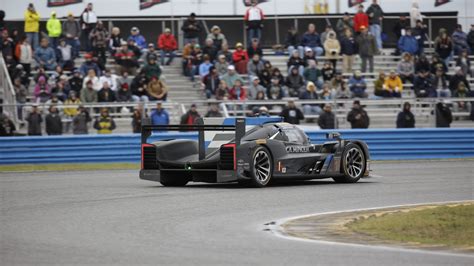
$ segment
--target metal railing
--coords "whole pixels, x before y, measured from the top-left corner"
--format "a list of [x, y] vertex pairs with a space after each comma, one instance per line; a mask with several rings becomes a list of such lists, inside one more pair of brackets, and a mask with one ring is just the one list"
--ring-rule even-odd
[[2, 94], [4, 105], [4, 112], [8, 113], [11, 120], [17, 125], [18, 123], [18, 118], [16, 104], [16, 94], [13, 86], [11, 80], [4, 58], [2, 53], [0, 51], [0, 88], [2, 89], [3, 95]]

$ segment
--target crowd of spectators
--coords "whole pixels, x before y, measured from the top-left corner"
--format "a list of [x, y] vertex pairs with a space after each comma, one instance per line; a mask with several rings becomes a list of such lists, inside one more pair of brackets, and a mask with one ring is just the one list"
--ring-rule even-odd
[[[301, 36], [295, 28], [289, 28], [285, 43], [288, 53], [287, 72], [274, 67], [265, 57], [261, 45], [261, 40], [265, 15], [254, 0], [244, 16], [248, 43], [229, 43], [219, 25], [212, 26], [205, 40], [199, 40], [204, 28], [193, 12], [185, 21], [181, 28], [184, 38], [181, 63], [183, 75], [200, 85], [206, 98], [222, 101], [279, 100], [289, 97], [302, 100], [325, 100], [359, 98], [402, 98], [404, 90], [413, 90], [415, 97], [472, 97], [470, 85], [466, 77], [471, 74], [469, 57], [474, 47], [474, 24], [467, 35], [459, 24], [452, 34], [442, 27], [434, 42], [435, 54], [429, 59], [424, 53], [424, 43], [427, 39], [426, 27], [415, 3], [408, 19], [402, 15], [392, 30], [398, 39], [395, 55], [401, 55], [396, 68], [386, 73], [381, 70], [373, 82], [374, 91], [370, 93], [367, 78], [374, 76], [374, 62], [378, 56], [383, 55], [382, 25], [384, 12], [376, 0], [366, 9], [360, 4], [355, 15], [347, 13], [334, 26], [328, 25], [320, 32], [312, 22]], [[91, 121], [92, 115], [84, 108], [67, 108], [68, 104], [78, 106], [89, 103], [166, 101], [170, 89], [162, 78], [162, 66], [172, 64], [178, 49], [177, 40], [168, 27], [157, 36], [156, 43], [147, 41], [137, 27], [132, 27], [127, 37], [119, 27], [113, 27], [110, 33], [94, 12], [91, 2], [77, 18], [70, 12], [65, 20], [60, 21], [53, 10], [46, 24], [47, 36], [41, 36], [39, 29], [40, 15], [31, 3], [25, 12], [24, 36], [2, 24], [1, 48], [15, 88], [20, 118], [31, 124], [31, 134], [37, 134], [37, 128], [43, 121], [36, 107], [26, 116], [22, 107], [29, 100], [36, 104], [47, 104], [45, 120], [47, 134], [69, 131], [70, 123], [81, 125], [72, 132], [88, 132], [82, 127]], [[331, 105], [303, 104], [302, 110], [293, 111], [294, 103], [288, 105], [281, 113], [286, 120], [295, 123], [306, 115], [320, 115], [319, 123], [321, 127], [336, 127], [335, 122], [331, 124]], [[90, 109], [99, 116], [92, 126], [100, 133], [110, 133], [116, 126], [108, 113], [109, 109]], [[346, 119], [355, 127], [368, 127], [368, 117], [354, 101], [354, 107]], [[160, 105], [149, 116], [154, 123], [169, 123], [169, 114]], [[187, 124], [199, 116], [195, 105], [182, 117], [181, 122]], [[142, 110], [133, 110], [134, 132], [137, 127], [137, 122], [147, 116]], [[76, 66], [81, 47], [86, 51], [83, 64]], [[71, 122], [59, 131], [57, 121], [58, 117]], [[220, 114], [216, 105], [209, 107], [209, 117]], [[455, 58], [455, 74], [449, 76], [448, 69]], [[360, 70], [353, 70], [356, 55], [360, 58]], [[457, 107], [470, 110], [470, 104], [460, 102]], [[254, 113], [266, 113], [257, 107]], [[114, 61], [113, 68], [108, 68], [110, 60]]]

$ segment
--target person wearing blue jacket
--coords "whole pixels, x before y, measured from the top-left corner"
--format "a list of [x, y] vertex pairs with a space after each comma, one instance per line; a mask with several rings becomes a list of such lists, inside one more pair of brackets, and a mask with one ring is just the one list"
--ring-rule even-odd
[[350, 91], [352, 92], [352, 98], [367, 98], [369, 95], [365, 92], [367, 88], [367, 86], [366, 82], [362, 76], [360, 71], [358, 69], [354, 74], [349, 80], [348, 84], [349, 84]]
[[412, 55], [416, 55], [418, 53], [419, 47], [418, 40], [412, 35], [412, 31], [408, 28], [405, 35], [400, 38], [398, 42], [398, 47], [401, 53], [407, 52], [408, 53]]
[[41, 41], [40, 47], [37, 48], [34, 53], [34, 58], [38, 64], [43, 66], [47, 70], [53, 70], [56, 68], [57, 64], [56, 59], [56, 55], [54, 49], [49, 46], [49, 42], [47, 38], [43, 38]]
[[301, 44], [305, 49], [308, 47], [312, 49], [315, 53], [317, 56], [321, 56], [323, 54], [324, 50], [322, 47], [320, 35], [316, 32], [316, 28], [314, 24], [312, 24], [312, 23], [308, 25], [308, 31], [303, 35]]
[[132, 39], [136, 45], [140, 50], [143, 50], [147, 48], [147, 44], [146, 40], [143, 35], [141, 35], [139, 30], [137, 27], [133, 27], [131, 30], [131, 34], [128, 39], [128, 40]]
[[159, 102], [158, 101], [156, 108], [151, 114], [150, 118], [151, 118], [152, 125], [168, 125], [169, 123], [169, 115], [167, 111], [162, 108], [162, 104]]

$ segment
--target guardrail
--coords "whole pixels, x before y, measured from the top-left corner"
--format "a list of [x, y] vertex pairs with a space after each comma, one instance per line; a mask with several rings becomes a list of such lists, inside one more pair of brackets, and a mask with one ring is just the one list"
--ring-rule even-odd
[[[38, 137], [0, 137], [0, 164], [32, 164], [55, 163], [116, 162], [140, 162], [140, 134], [130, 134], [126, 135], [97, 135]], [[368, 143], [372, 160], [400, 160], [454, 158], [474, 158], [474, 129], [401, 129], [339, 130], [344, 139], [361, 139]], [[149, 138], [150, 142], [162, 139], [180, 138], [189, 139], [197, 139], [197, 133], [160, 133]], [[314, 131], [310, 129], [307, 133], [313, 143], [322, 143], [325, 139], [325, 134], [331, 131], [325, 130]]]

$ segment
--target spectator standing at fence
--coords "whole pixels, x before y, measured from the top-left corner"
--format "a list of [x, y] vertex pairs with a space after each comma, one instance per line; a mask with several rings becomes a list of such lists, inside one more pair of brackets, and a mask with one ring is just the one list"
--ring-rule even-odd
[[369, 71], [374, 73], [374, 57], [378, 52], [376, 44], [375, 39], [372, 35], [368, 34], [368, 29], [363, 26], [360, 27], [361, 32], [357, 39], [357, 44], [359, 55], [361, 59], [361, 71], [365, 73], [367, 70], [367, 60], [369, 63]]
[[86, 82], [85, 83], [85, 88], [82, 89], [80, 95], [80, 99], [82, 103], [95, 103], [98, 101], [98, 97], [97, 92], [94, 88], [93, 82], [94, 81], [90, 80]]
[[88, 52], [92, 51], [92, 45], [89, 38], [91, 31], [96, 27], [97, 21], [97, 17], [94, 11], [93, 10], [93, 4], [89, 2], [87, 6], [81, 15], [80, 20], [81, 25], [82, 29], [82, 33], [84, 37], [83, 40], [84, 40], [85, 48]]
[[28, 41], [33, 47], [36, 50], [39, 45], [39, 27], [40, 15], [36, 10], [33, 4], [31, 2], [24, 14], [25, 23], [24, 26], [24, 31], [28, 39]]
[[136, 74], [136, 70], [138, 66], [138, 62], [135, 53], [128, 48], [128, 44], [126, 42], [122, 42], [120, 51], [119, 52], [115, 54], [117, 64], [119, 65], [119, 73], [123, 74], [125, 72], [129, 73], [130, 75], [134, 75]]
[[109, 34], [107, 30], [105, 28], [102, 21], [98, 21], [95, 28], [91, 31], [89, 36], [91, 43], [94, 57], [97, 57], [99, 61], [99, 64], [105, 66], [106, 62], [106, 58], [107, 42], [109, 38]]
[[222, 113], [219, 110], [219, 106], [216, 104], [210, 104], [209, 108], [206, 114], [205, 113], [205, 117], [223, 117]]
[[449, 128], [451, 123], [452, 123], [453, 118], [452, 117], [452, 113], [449, 106], [446, 103], [442, 102], [438, 102], [436, 105], [435, 109], [436, 123], [436, 127], [438, 127]]
[[192, 104], [190, 108], [181, 118], [180, 124], [183, 125], [192, 125], [196, 124], [196, 120], [200, 118], [202, 116], [198, 113], [196, 104]]
[[377, 0], [373, 0], [372, 3], [366, 11], [367, 16], [368, 14], [369, 20], [369, 25], [370, 33], [375, 37], [377, 44], [378, 49], [381, 50], [382, 48], [382, 43], [381, 34], [382, 32], [381, 25], [383, 18], [384, 13]]
[[356, 97], [359, 98], [367, 98], [368, 94], [366, 93], [367, 85], [365, 80], [360, 71], [356, 70], [354, 74], [349, 80], [349, 86], [351, 93], [352, 91], [352, 96], [350, 97], [354, 98]]
[[243, 47], [242, 43], [236, 43], [236, 48], [233, 54], [233, 60], [235, 67], [236, 71], [240, 74], [247, 74], [247, 64], [249, 59], [246, 50], [243, 49]]
[[4, 137], [7, 136], [14, 136], [16, 132], [16, 128], [14, 123], [13, 122], [8, 116], [9, 115], [1, 115], [0, 118], [0, 136]]
[[62, 32], [66, 39], [67, 44], [71, 45], [73, 49], [73, 57], [75, 58], [79, 56], [80, 45], [81, 27], [79, 23], [74, 17], [73, 13], [69, 12], [67, 18], [68, 19], [64, 21], [62, 25]]
[[423, 17], [420, 11], [418, 2], [416, 1], [415, 0], [412, 4], [412, 8], [410, 12], [410, 27], [413, 28], [416, 26], [416, 23], [418, 20], [423, 21]]
[[290, 57], [293, 55], [293, 51], [297, 50], [301, 59], [304, 55], [303, 53], [304, 49], [301, 43], [301, 39], [297, 31], [294, 27], [290, 27], [288, 30], [285, 41], [285, 45], [287, 49], [288, 53]]
[[409, 102], [405, 102], [403, 106], [403, 110], [400, 112], [398, 114], [396, 122], [396, 127], [399, 128], [415, 128], [415, 117], [413, 113], [411, 111], [411, 106]]
[[212, 39], [213, 41], [213, 43], [217, 50], [220, 51], [222, 47], [223, 44], [227, 44], [227, 41], [225, 36], [221, 31], [220, 27], [216, 25], [214, 25], [211, 29], [211, 33], [208, 34], [206, 39]]
[[320, 56], [322, 55], [324, 51], [322, 47], [320, 36], [316, 30], [316, 28], [314, 24], [310, 23], [308, 26], [308, 28], [307, 32], [303, 35], [301, 44], [303, 47], [312, 49], [316, 55], [316, 56]]
[[[76, 92], [71, 90], [67, 98], [64, 103], [64, 107], [63, 111], [66, 119], [71, 120], [78, 114], [79, 110], [78, 108], [81, 103], [80, 99], [77, 96]], [[66, 127], [64, 132], [68, 133], [71, 124], [70, 120], [69, 122], [66, 122]]]
[[199, 42], [199, 36], [202, 31], [202, 28], [200, 22], [196, 19], [196, 15], [195, 13], [191, 13], [189, 17], [185, 20], [181, 29], [183, 31], [184, 35], [184, 43], [185, 45], [190, 43], [194, 44], [198, 44]]
[[353, 106], [351, 110], [348, 114], [347, 117], [347, 121], [351, 123], [351, 128], [353, 129], [360, 128], [364, 129], [369, 127], [370, 121], [369, 117], [367, 113], [363, 108], [361, 105], [359, 100], [355, 100], [353, 103]]
[[412, 35], [412, 30], [409, 28], [406, 29], [406, 34], [402, 36], [401, 37], [398, 41], [398, 48], [401, 53], [408, 53], [414, 56], [418, 54], [418, 50], [419, 50], [418, 46], [418, 42], [416, 38]]
[[397, 74], [395, 70], [391, 70], [390, 73], [389, 77], [385, 79], [384, 86], [384, 96], [387, 97], [393, 97], [400, 98], [403, 89], [403, 85], [401, 80], [399, 76]]
[[41, 45], [35, 50], [34, 57], [37, 63], [42, 66], [47, 70], [54, 70], [57, 64], [56, 61], [56, 54], [54, 50], [54, 49], [49, 46], [49, 42], [47, 38], [43, 38], [41, 41]]
[[85, 107], [81, 105], [81, 106], [78, 107], [78, 111], [76, 115], [74, 117], [72, 122], [73, 126], [73, 134], [77, 135], [78, 134], [88, 134], [88, 127], [89, 129], [88, 123], [92, 121], [92, 120], [89, 113]]
[[[160, 50], [161, 62], [162, 65], [170, 65], [172, 62], [175, 56], [176, 56], [175, 51], [177, 48], [177, 42], [175, 37], [172, 33], [171, 35], [171, 30], [168, 28], [166, 28], [163, 34], [160, 35], [158, 39], [158, 46]], [[165, 58], [168, 57], [168, 59], [165, 64]]]
[[93, 126], [97, 131], [98, 134], [111, 134], [112, 132], [116, 127], [115, 121], [113, 119], [109, 114], [109, 112], [107, 108], [102, 108], [101, 110], [100, 117], [98, 117], [95, 121]]
[[285, 123], [286, 122], [292, 124], [300, 124], [300, 120], [301, 120], [305, 119], [304, 115], [301, 109], [297, 108], [294, 102], [295, 101], [288, 101], [287, 105], [282, 111], [279, 116], [283, 117]]
[[332, 108], [330, 104], [325, 104], [323, 110], [318, 119], [318, 125], [319, 125], [321, 129], [334, 129], [336, 128], [336, 124], [335, 115], [332, 111]]
[[57, 19], [55, 10], [51, 13], [51, 17], [48, 20], [46, 26], [50, 42], [50, 46], [54, 49], [59, 45], [59, 39], [62, 33], [62, 29], [61, 22]]
[[246, 26], [246, 27], [248, 34], [248, 46], [250, 46], [252, 38], [253, 39], [257, 39], [259, 42], [261, 39], [263, 25], [262, 23], [264, 19], [264, 14], [261, 8], [258, 7], [258, 1], [256, 0], [251, 0], [251, 5], [247, 10], [245, 14], [244, 19]]
[[346, 30], [350, 30], [353, 36], [354, 31], [354, 27], [353, 25], [354, 21], [351, 18], [349, 13], [347, 12], [345, 12], [343, 17], [339, 19], [338, 20], [336, 26], [336, 31], [339, 37], [340, 36], [344, 36], [346, 31]]
[[38, 108], [38, 104], [34, 104], [33, 103], [31, 112], [28, 115], [25, 120], [28, 122], [28, 131], [27, 131], [29, 136], [42, 135], [41, 124], [43, 120], [41, 113]]
[[63, 127], [60, 114], [56, 106], [53, 105], [49, 107], [49, 113], [46, 115], [45, 120], [45, 129], [47, 134], [50, 135], [62, 135], [63, 131]]
[[33, 61], [33, 51], [31, 46], [26, 36], [23, 36], [18, 43], [15, 48], [15, 55], [18, 60], [18, 61], [23, 67], [23, 68], [29, 76], [31, 70], [31, 64]]
[[354, 63], [354, 57], [357, 53], [358, 48], [357, 47], [357, 43], [354, 37], [353, 38], [352, 28], [349, 29], [349, 28], [344, 31], [344, 35], [341, 35], [340, 46], [340, 53], [341, 51], [343, 61], [342, 68], [343, 73], [351, 73], [352, 71], [352, 67]]
[[418, 20], [416, 24], [416, 27], [412, 29], [412, 35], [414, 36], [418, 43], [418, 50], [417, 55], [419, 56], [424, 53], [424, 43], [427, 39], [427, 26], [423, 24], [424, 23], [420, 20]]
[[447, 30], [445, 28], [441, 28], [438, 35], [435, 40], [434, 47], [435, 47], [435, 51], [445, 63], [447, 65], [449, 65], [449, 63], [452, 57], [453, 47], [453, 43], [451, 37], [447, 34]]
[[168, 112], [164, 109], [163, 110], [161, 102], [158, 102], [156, 106], [156, 109], [154, 109], [150, 116], [152, 124], [153, 125], [168, 125], [169, 123], [169, 116]]
[[353, 21], [354, 19], [354, 31], [358, 34], [363, 33], [361, 32], [365, 29], [368, 29], [369, 25], [369, 18], [365, 12], [364, 11], [364, 7], [361, 3], [358, 7], [358, 11], [354, 16]]
[[414, 80], [415, 67], [413, 62], [412, 60], [412, 56], [408, 53], [403, 53], [402, 58], [397, 65], [397, 74], [398, 72], [400, 78], [404, 84], [408, 81], [412, 84], [413, 84]]
[[147, 118], [148, 117], [146, 113], [143, 112], [143, 106], [138, 106], [138, 108], [136, 108], [133, 110], [132, 119], [132, 129], [133, 133], [141, 133], [142, 124], [143, 118]]

